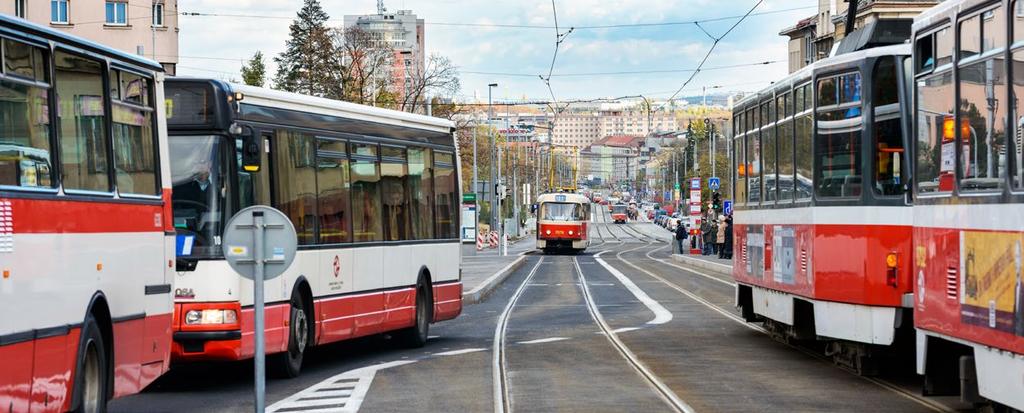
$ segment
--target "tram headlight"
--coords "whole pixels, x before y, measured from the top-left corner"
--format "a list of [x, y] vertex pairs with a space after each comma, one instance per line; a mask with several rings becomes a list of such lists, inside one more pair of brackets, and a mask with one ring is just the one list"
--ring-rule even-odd
[[551, 230], [546, 230], [545, 234], [546, 233], [548, 235], [552, 234], [551, 233]]
[[236, 324], [238, 321], [236, 311], [231, 309], [205, 309], [201, 310], [189, 310], [185, 315], [185, 325], [191, 325], [226, 324]]
[[574, 233], [574, 231], [573, 230], [569, 230], [568, 233], [569, 235], [573, 235]]

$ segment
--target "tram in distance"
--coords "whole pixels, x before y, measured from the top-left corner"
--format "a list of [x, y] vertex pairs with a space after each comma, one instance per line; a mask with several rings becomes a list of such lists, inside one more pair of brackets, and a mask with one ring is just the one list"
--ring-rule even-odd
[[590, 200], [583, 195], [571, 193], [551, 193], [538, 196], [537, 243], [537, 248], [547, 253], [552, 253], [561, 251], [578, 253], [584, 251], [590, 244], [588, 229], [588, 223], [590, 215]]
[[221, 252], [221, 237], [226, 221], [237, 211], [250, 205], [270, 205], [289, 216], [298, 234], [299, 250], [289, 271], [266, 285], [266, 341], [269, 367], [282, 377], [298, 376], [305, 352], [311, 346], [390, 331], [410, 346], [421, 346], [427, 341], [429, 324], [456, 317], [462, 310], [460, 264], [458, 157], [451, 121], [272, 90], [203, 79], [169, 79], [166, 86], [173, 193], [173, 225], [177, 231], [173, 360], [177, 362], [245, 359], [253, 356], [252, 282], [231, 271]]
[[621, 204], [616, 204], [611, 207], [611, 217], [614, 223], [619, 224], [625, 224], [628, 219], [627, 211], [628, 213], [628, 206], [625, 204], [619, 203]]
[[170, 368], [174, 231], [170, 212], [171, 190], [164, 121], [163, 70], [158, 63], [0, 14], [0, 214], [0, 400], [0, 412], [103, 411], [109, 399], [139, 392]]

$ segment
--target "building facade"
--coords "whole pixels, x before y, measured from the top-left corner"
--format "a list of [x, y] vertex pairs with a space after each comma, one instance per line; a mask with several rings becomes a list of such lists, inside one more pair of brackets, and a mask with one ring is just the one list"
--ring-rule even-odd
[[377, 14], [365, 15], [344, 15], [344, 29], [357, 27], [368, 33], [376, 42], [393, 50], [393, 56], [391, 64], [391, 70], [380, 75], [390, 86], [393, 92], [399, 95], [400, 100], [409, 93], [411, 88], [415, 87], [415, 79], [422, 76], [425, 69], [425, 41], [424, 20], [419, 18], [410, 10], [399, 10], [395, 12], [388, 12], [380, 7]]
[[647, 111], [602, 111], [598, 112], [582, 112], [562, 114], [554, 118], [553, 127], [552, 144], [580, 148], [588, 147], [604, 137], [621, 135], [638, 136], [643, 136], [656, 131], [673, 131], [677, 129], [677, 122], [674, 112], [652, 112], [649, 117]]
[[178, 15], [177, 0], [5, 0], [0, 3], [0, 13], [19, 17], [43, 26], [87, 39], [115, 49], [149, 58], [160, 63], [169, 75], [175, 75], [178, 62]]

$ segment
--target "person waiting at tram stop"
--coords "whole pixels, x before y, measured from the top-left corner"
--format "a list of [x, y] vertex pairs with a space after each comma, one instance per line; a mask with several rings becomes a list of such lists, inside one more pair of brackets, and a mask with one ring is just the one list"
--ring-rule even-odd
[[687, 236], [687, 230], [685, 225], [681, 221], [676, 227], [675, 235], [675, 239], [678, 247], [678, 253], [682, 254], [684, 251], [684, 242]]
[[724, 246], [727, 234], [727, 226], [726, 219], [727, 218], [723, 217], [718, 220], [715, 244], [716, 246], [718, 257], [720, 259], [724, 258], [725, 250]]

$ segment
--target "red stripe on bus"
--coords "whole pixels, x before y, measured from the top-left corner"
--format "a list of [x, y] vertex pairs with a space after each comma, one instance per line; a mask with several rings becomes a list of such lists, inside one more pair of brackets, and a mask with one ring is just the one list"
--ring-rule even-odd
[[88, 202], [59, 199], [40, 199], [0, 198], [0, 206], [10, 202], [10, 213], [6, 220], [10, 225], [10, 231], [16, 234], [77, 233], [157, 232], [162, 232], [173, 228], [168, 209], [161, 205], [146, 205], [123, 202]]

